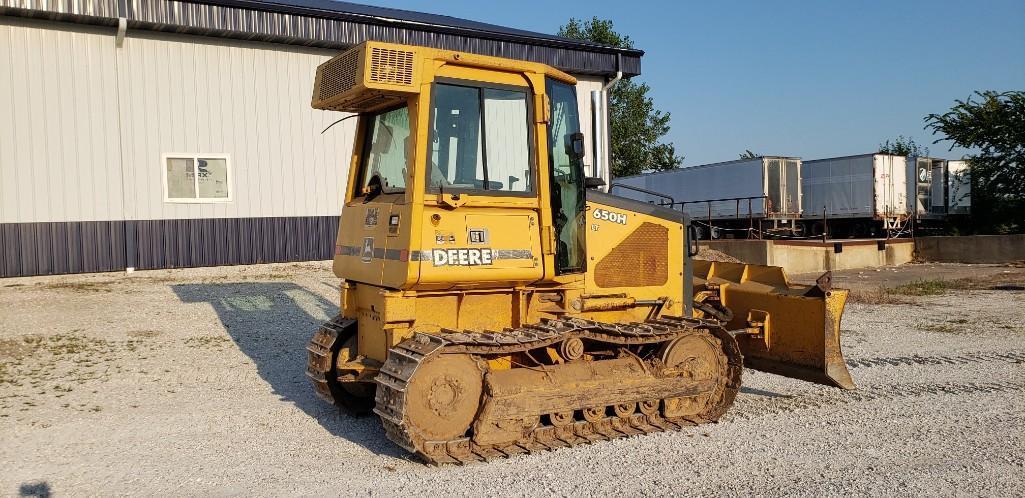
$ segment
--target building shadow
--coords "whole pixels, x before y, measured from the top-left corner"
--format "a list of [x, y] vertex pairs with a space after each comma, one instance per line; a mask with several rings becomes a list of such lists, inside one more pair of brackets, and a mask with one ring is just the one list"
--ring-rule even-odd
[[35, 482], [24, 483], [19, 486], [18, 496], [22, 497], [49, 498], [52, 496], [52, 492], [49, 483], [45, 481], [39, 481]]
[[318, 422], [333, 435], [347, 439], [379, 454], [400, 457], [405, 453], [386, 438], [376, 416], [355, 417], [341, 412], [335, 407], [317, 397], [305, 374], [307, 355], [306, 344], [318, 326], [338, 313], [338, 305], [305, 288], [290, 282], [220, 282], [171, 285], [173, 291], [184, 303], [207, 303], [215, 310], [227, 333], [241, 351], [252, 360], [259, 374], [282, 400], [293, 404]]

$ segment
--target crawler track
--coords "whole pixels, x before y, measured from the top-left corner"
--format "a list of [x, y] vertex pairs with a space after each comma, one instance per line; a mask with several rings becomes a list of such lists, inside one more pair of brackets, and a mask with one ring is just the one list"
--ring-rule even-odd
[[[377, 379], [376, 406], [374, 411], [380, 416], [388, 438], [431, 464], [465, 463], [503, 458], [519, 454], [550, 450], [640, 434], [678, 430], [684, 427], [717, 420], [732, 404], [740, 384], [742, 357], [734, 339], [714, 322], [692, 319], [660, 319], [630, 324], [608, 324], [575, 318], [560, 320], [550, 320], [538, 325], [495, 332], [474, 333], [447, 331], [436, 335], [420, 334], [392, 349]], [[666, 408], [661, 399], [642, 400], [637, 406], [647, 408], [637, 412], [606, 410], [604, 416], [580, 416], [583, 405], [574, 410], [577, 420], [555, 424], [551, 418], [543, 417], [515, 441], [501, 444], [479, 444], [471, 433], [445, 440], [429, 440], [421, 436], [408, 418], [407, 389], [424, 363], [443, 354], [456, 353], [470, 355], [482, 364], [489, 358], [516, 353], [539, 351], [574, 338], [609, 347], [626, 349], [632, 346], [659, 346], [680, 339], [696, 337], [714, 343], [721, 352], [720, 370], [715, 379], [715, 387], [705, 393], [707, 402], [695, 413], [679, 417], [665, 417]], [[658, 360], [652, 360], [647, 368], [662, 368]], [[482, 398], [491, 395], [485, 391]]]

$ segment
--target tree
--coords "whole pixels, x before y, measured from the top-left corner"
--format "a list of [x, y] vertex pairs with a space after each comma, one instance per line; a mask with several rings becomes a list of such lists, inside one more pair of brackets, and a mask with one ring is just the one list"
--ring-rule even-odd
[[972, 149], [979, 149], [979, 153], [968, 158], [972, 182], [972, 216], [977, 227], [992, 231], [1004, 232], [1025, 230], [1025, 91], [1011, 91], [1000, 93], [993, 91], [976, 91], [974, 97], [970, 96], [965, 100], [956, 100], [951, 110], [944, 114], [931, 114], [925, 117], [926, 129], [943, 136], [933, 142], [951, 141], [950, 151], [956, 146]]
[[928, 147], [923, 147], [918, 144], [911, 138], [900, 135], [894, 141], [887, 140], [883, 143], [879, 145], [879, 153], [896, 155], [901, 156], [929, 156], [929, 151]]
[[[661, 111], [655, 108], [652, 98], [647, 95], [651, 88], [645, 83], [639, 83], [629, 80], [620, 80], [610, 90], [609, 103], [610, 151], [610, 169], [613, 177], [633, 175], [649, 170], [666, 170], [680, 167], [684, 157], [677, 155], [674, 144], [660, 141], [670, 130], [670, 113]], [[558, 35], [622, 48], [633, 48], [633, 42], [630, 37], [616, 32], [613, 28], [613, 21], [594, 18], [590, 20], [570, 19], [566, 25], [560, 27]]]
[[754, 159], [762, 156], [758, 153], [753, 152], [749, 149], [745, 149], [744, 153], [739, 154], [739, 158], [743, 160], [744, 159]]

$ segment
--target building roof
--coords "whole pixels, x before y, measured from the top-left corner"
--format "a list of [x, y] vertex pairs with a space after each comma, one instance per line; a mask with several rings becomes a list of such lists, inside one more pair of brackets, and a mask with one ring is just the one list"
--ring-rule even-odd
[[129, 30], [150, 30], [328, 48], [344, 48], [369, 40], [376, 40], [426, 46], [541, 62], [565, 71], [578, 74], [611, 75], [620, 70], [628, 77], [640, 74], [641, 50], [619, 48], [448, 16], [329, 0], [91, 0], [0, 0], [0, 15], [32, 17], [91, 24], [114, 25], [119, 17], [127, 19]]

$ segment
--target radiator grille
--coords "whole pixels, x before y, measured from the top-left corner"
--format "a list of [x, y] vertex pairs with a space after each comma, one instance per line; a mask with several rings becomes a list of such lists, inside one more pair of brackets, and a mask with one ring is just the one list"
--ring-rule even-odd
[[595, 283], [602, 288], [658, 286], [666, 284], [668, 277], [668, 228], [657, 224], [645, 222], [596, 264], [595, 271]]
[[352, 88], [356, 85], [357, 62], [360, 54], [360, 50], [350, 50], [325, 63], [321, 69], [318, 100], [326, 100]]
[[370, 66], [370, 81], [382, 83], [405, 85], [412, 85], [413, 79], [413, 67], [414, 53], [410, 51], [373, 47], [371, 51]]

